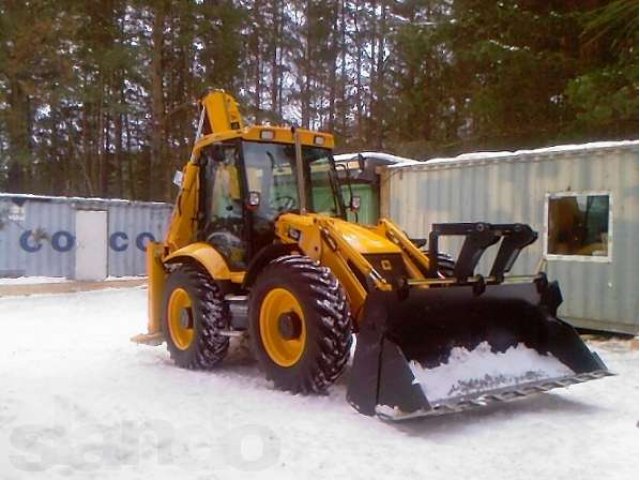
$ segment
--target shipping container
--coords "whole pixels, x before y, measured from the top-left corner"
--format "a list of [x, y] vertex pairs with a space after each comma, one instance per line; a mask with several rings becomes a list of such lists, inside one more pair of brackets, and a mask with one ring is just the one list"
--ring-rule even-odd
[[[557, 147], [515, 152], [487, 152], [467, 154], [452, 158], [430, 160], [420, 164], [386, 167], [382, 173], [381, 196], [381, 213], [396, 221], [412, 237], [427, 238], [432, 223], [485, 221], [491, 223], [527, 223], [540, 234], [538, 240], [523, 251], [513, 270], [513, 274], [528, 274], [545, 267], [550, 279], [559, 281], [565, 299], [558, 313], [577, 327], [638, 334], [638, 141], [621, 141]], [[441, 242], [441, 249], [455, 255], [461, 244], [460, 239], [450, 238]], [[486, 274], [498, 248], [491, 246], [480, 265], [480, 273]]]
[[91, 198], [55, 197], [0, 193], [0, 277], [39, 276], [62, 277], [81, 280], [99, 280], [108, 277], [136, 276], [145, 274], [145, 250], [147, 242], [162, 239], [172, 208], [169, 204], [154, 202], [140, 202]]

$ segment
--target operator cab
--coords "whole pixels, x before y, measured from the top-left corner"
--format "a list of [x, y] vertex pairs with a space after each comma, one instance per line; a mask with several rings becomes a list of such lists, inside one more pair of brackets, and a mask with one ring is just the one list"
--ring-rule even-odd
[[[200, 164], [200, 200], [202, 207], [198, 220], [198, 240], [210, 243], [224, 256], [232, 270], [244, 270], [255, 254], [275, 240], [274, 224], [278, 216], [285, 212], [300, 212], [299, 190], [297, 184], [295, 145], [287, 143], [251, 141], [238, 138], [205, 147], [201, 150]], [[305, 186], [307, 211], [338, 218], [345, 218], [345, 208], [331, 150], [317, 146], [302, 145], [303, 175]]]

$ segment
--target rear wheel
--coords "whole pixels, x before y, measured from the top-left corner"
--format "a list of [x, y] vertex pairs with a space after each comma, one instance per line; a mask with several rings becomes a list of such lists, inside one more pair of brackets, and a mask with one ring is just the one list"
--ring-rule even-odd
[[254, 351], [268, 379], [272, 380], [277, 388], [294, 392], [321, 392], [335, 381], [342, 372], [348, 359], [351, 342], [351, 319], [345, 295], [342, 288], [329, 269], [304, 256], [293, 255], [279, 258], [271, 262], [259, 276], [251, 292], [249, 304], [250, 331]]
[[228, 351], [229, 338], [218, 333], [228, 327], [229, 319], [229, 312], [219, 288], [203, 270], [191, 265], [182, 265], [170, 274], [166, 284], [162, 323], [169, 353], [171, 357], [177, 365], [184, 368], [199, 369], [211, 368], [222, 360]]

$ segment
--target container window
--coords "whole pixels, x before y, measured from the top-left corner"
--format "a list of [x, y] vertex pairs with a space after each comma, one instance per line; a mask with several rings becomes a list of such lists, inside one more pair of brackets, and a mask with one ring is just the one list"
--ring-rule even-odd
[[548, 196], [548, 226], [547, 255], [594, 257], [610, 257], [610, 201], [609, 194], [565, 194]]

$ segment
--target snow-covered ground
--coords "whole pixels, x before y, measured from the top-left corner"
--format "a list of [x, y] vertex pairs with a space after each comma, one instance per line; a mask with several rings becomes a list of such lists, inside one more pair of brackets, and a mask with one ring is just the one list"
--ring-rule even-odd
[[357, 414], [345, 401], [345, 377], [325, 396], [295, 396], [271, 389], [247, 354], [238, 348], [222, 367], [212, 372], [185, 371], [172, 366], [164, 347], [137, 346], [129, 342], [129, 337], [146, 329], [146, 291], [140, 287], [67, 294], [0, 298], [0, 325], [4, 347], [0, 351], [0, 478], [148, 478], [223, 479], [240, 478], [457, 479], [624, 479], [638, 478], [638, 352], [619, 342], [598, 343], [595, 348], [609, 367], [619, 375], [522, 400], [455, 415], [389, 423]]

